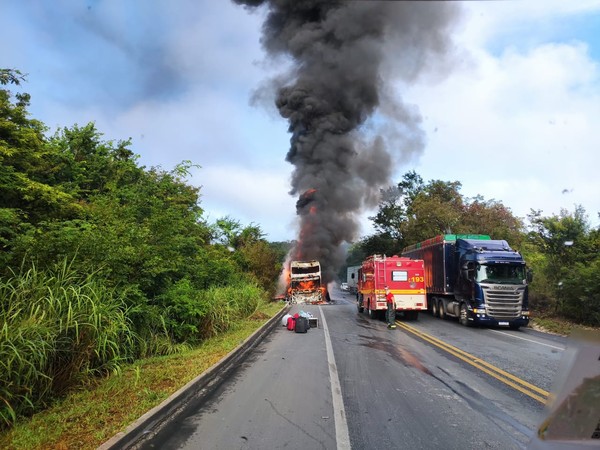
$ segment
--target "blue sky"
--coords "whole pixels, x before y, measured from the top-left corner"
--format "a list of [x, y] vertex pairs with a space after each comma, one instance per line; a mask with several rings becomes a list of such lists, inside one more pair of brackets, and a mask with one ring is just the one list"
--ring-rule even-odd
[[[268, 62], [259, 42], [264, 11], [249, 12], [229, 1], [92, 1], [60, 0], [55, 2], [0, 0], [3, 12], [0, 16], [1, 66], [25, 71], [29, 77], [22, 89], [32, 95], [30, 112], [52, 129], [93, 121], [106, 139], [133, 139], [132, 150], [140, 155], [142, 164], [170, 169], [184, 159], [202, 166], [189, 182], [202, 187], [202, 204], [210, 221], [228, 215], [242, 222], [259, 224], [271, 241], [296, 238], [295, 198], [289, 195], [292, 166], [284, 161], [290, 143], [286, 122], [278, 116], [268, 96], [251, 102], [256, 89], [281, 70], [281, 62]], [[420, 111], [427, 144], [422, 154], [398, 160], [395, 180], [414, 168], [425, 180], [461, 181], [463, 195], [499, 200], [523, 218], [533, 207], [550, 216], [581, 203], [596, 226], [600, 209], [600, 125], [600, 1], [556, 2], [468, 2], [463, 4], [464, 14], [454, 33], [458, 61], [441, 76], [415, 84], [395, 83], [401, 97]], [[371, 230], [365, 211], [363, 235]]]

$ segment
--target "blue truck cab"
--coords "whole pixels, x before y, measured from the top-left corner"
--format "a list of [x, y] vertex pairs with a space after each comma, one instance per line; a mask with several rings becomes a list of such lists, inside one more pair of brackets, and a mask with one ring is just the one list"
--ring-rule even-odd
[[528, 283], [530, 279], [525, 262], [520, 253], [512, 249], [506, 240], [492, 240], [488, 235], [463, 235], [448, 234], [437, 236], [404, 249], [401, 255], [425, 261], [426, 290], [432, 314], [439, 318], [456, 317], [464, 326], [504, 326], [516, 329], [529, 323], [528, 292]]

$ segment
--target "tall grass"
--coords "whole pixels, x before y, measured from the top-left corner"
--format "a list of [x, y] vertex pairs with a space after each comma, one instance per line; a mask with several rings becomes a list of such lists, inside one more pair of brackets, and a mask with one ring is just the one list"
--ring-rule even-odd
[[28, 415], [46, 406], [51, 400], [77, 385], [90, 376], [111, 372], [118, 372], [123, 361], [133, 355], [136, 343], [132, 325], [127, 316], [127, 307], [117, 292], [106, 287], [96, 274], [79, 275], [67, 260], [53, 269], [40, 271], [34, 265], [27, 270], [23, 268], [6, 281], [0, 281], [0, 408], [0, 428], [10, 426], [19, 415]]
[[241, 280], [234, 284], [226, 286], [214, 286], [204, 290], [198, 290], [194, 288], [189, 280], [183, 279], [171, 287], [159, 300], [165, 317], [168, 329], [176, 341], [198, 342], [203, 339], [214, 336], [228, 330], [238, 321], [246, 318], [255, 313], [268, 296], [266, 292], [254, 283]]
[[226, 331], [232, 327], [238, 320], [252, 316], [258, 310], [260, 305], [264, 302], [266, 292], [256, 285], [245, 283], [240, 283], [234, 286], [218, 287], [214, 287], [201, 292], [199, 298], [200, 302], [207, 303], [212, 307], [208, 308], [208, 313], [203, 317], [201, 328], [203, 337], [210, 337]]
[[72, 262], [65, 261], [52, 269], [40, 270], [34, 265], [27, 269], [23, 268], [8, 279], [0, 282], [0, 429], [9, 427], [21, 416], [26, 416], [45, 408], [55, 399], [95, 376], [119, 372], [124, 361], [156, 355], [179, 353], [190, 349], [191, 345], [229, 330], [238, 322], [253, 315], [268, 297], [263, 289], [248, 281], [240, 281], [234, 285], [198, 290], [186, 279], [181, 280], [151, 304], [128, 306], [125, 294], [109, 287], [98, 273], [78, 274]]

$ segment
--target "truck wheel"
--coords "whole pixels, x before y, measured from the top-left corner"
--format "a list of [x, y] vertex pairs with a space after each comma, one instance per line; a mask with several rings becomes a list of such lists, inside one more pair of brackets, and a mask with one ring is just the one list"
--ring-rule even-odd
[[431, 309], [432, 311], [432, 316], [435, 317], [439, 317], [439, 304], [437, 298], [433, 298], [432, 301]]
[[364, 310], [363, 301], [362, 296], [357, 295], [357, 303], [358, 313], [362, 313]]
[[368, 312], [368, 313], [371, 319], [377, 319], [378, 317], [378, 312], [379, 311], [370, 309], [370, 305], [371, 306], [369, 303]]
[[460, 310], [459, 320], [460, 324], [464, 326], [469, 327], [473, 326], [472, 322], [468, 320], [468, 311], [467, 307], [465, 303], [461, 303]]
[[447, 319], [446, 311], [445, 306], [443, 300], [439, 300], [438, 306], [439, 314], [439, 318], [443, 320]]

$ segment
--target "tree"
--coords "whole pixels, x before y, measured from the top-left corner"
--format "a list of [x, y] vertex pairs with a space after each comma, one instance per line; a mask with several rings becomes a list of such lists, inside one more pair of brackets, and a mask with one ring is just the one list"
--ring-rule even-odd
[[236, 241], [241, 233], [242, 227], [241, 222], [228, 216], [226, 216], [216, 220], [211, 228], [212, 232], [212, 241], [216, 244], [222, 245], [230, 249], [230, 251], [235, 250]]
[[549, 303], [554, 312], [568, 317], [581, 323], [600, 325], [600, 305], [598, 300], [600, 288], [600, 274], [597, 270], [600, 266], [600, 231], [591, 229], [583, 206], [577, 205], [572, 213], [563, 208], [558, 216], [543, 217], [540, 211], [532, 210], [528, 217], [530, 224], [529, 240], [544, 256], [539, 265], [540, 278], [548, 285]]
[[[413, 171], [406, 173], [397, 185], [382, 192], [382, 199], [377, 214], [370, 218], [373, 222], [379, 236], [379, 244], [390, 245], [396, 250], [438, 234], [451, 232], [460, 221], [463, 205], [463, 200], [459, 191], [462, 185], [458, 182], [446, 182], [439, 180], [432, 180], [425, 184], [420, 176]], [[368, 240], [364, 242], [373, 245], [376, 241]]]
[[[64, 190], [62, 186], [53, 184], [51, 178], [55, 168], [53, 162], [54, 156], [53, 149], [48, 146], [44, 133], [48, 129], [40, 122], [30, 118], [27, 109], [29, 105], [29, 94], [17, 93], [13, 103], [13, 94], [7, 89], [0, 89], [0, 245], [3, 263], [7, 264], [13, 256], [13, 241], [24, 232], [29, 230], [42, 220], [51, 219], [71, 219], [79, 217], [82, 211], [81, 207], [70, 193]], [[18, 70], [0, 69], [0, 84], [4, 85], [8, 84], [19, 85], [25, 78]]]
[[431, 180], [414, 198], [408, 210], [408, 215], [404, 230], [405, 241], [407, 245], [418, 242], [436, 235], [453, 232], [460, 223], [463, 205], [463, 200], [459, 191], [462, 185], [458, 182], [446, 182], [439, 180]]
[[381, 191], [381, 199], [378, 211], [376, 215], [370, 218], [373, 222], [375, 229], [381, 234], [398, 241], [404, 241], [403, 231], [410, 212], [411, 207], [416, 197], [424, 190], [425, 186], [421, 177], [415, 171], [410, 171], [405, 174], [400, 182], [396, 185]]
[[528, 216], [531, 230], [528, 237], [548, 258], [547, 272], [553, 282], [558, 283], [563, 276], [565, 271], [572, 265], [589, 231], [589, 226], [584, 208], [577, 205], [573, 214], [562, 208], [559, 215], [553, 215], [549, 217], [542, 217], [540, 211], [532, 210]]
[[481, 196], [477, 196], [472, 199], [465, 201], [460, 221], [455, 228], [456, 233], [467, 233], [486, 234], [495, 239], [501, 239], [506, 240], [515, 248], [519, 248], [522, 244], [525, 231], [523, 221], [512, 214], [511, 210], [496, 200], [486, 200]]
[[250, 240], [243, 244], [238, 251], [241, 258], [239, 259], [244, 269], [255, 278], [259, 285], [267, 291], [272, 292], [275, 288], [277, 277], [282, 268], [282, 264], [278, 257], [278, 255], [269, 245], [266, 240]]

